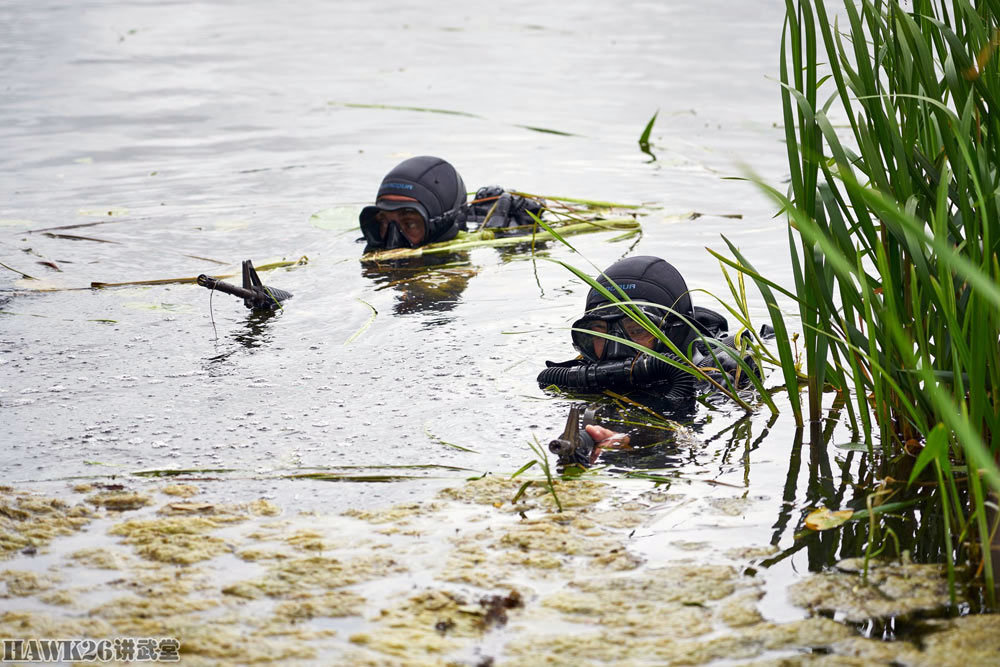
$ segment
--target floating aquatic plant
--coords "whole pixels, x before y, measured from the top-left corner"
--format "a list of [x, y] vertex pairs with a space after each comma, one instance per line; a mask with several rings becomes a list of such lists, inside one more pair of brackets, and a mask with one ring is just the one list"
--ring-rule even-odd
[[626, 232], [613, 240], [618, 240], [627, 236], [640, 233], [642, 228], [637, 216], [645, 213], [640, 206], [609, 202], [572, 198], [543, 196], [517, 191], [511, 191], [512, 195], [545, 201], [541, 218], [530, 214], [535, 224], [504, 228], [489, 228], [472, 231], [460, 231], [454, 239], [413, 248], [399, 248], [368, 253], [361, 258], [364, 263], [462, 251], [477, 247], [501, 247], [526, 244], [533, 250], [538, 242], [560, 240], [565, 236], [587, 233], [613, 231]]
[[647, 123], [638, 141], [639, 147], [642, 152], [650, 156], [650, 162], [656, 161], [656, 157], [651, 150], [650, 137], [652, 129], [658, 116], [659, 110], [657, 110]]
[[[555, 484], [545, 448], [535, 438], [533, 442], [528, 443], [532, 450], [537, 457], [527, 463], [510, 476], [512, 480], [537, 464], [541, 468], [546, 480], [542, 485], [545, 490], [551, 494], [559, 512], [563, 512], [563, 507], [555, 488]], [[521, 485], [511, 502], [515, 504], [530, 486], [537, 482], [534, 480], [528, 480]]]
[[[340, 106], [348, 108], [368, 109], [440, 114], [487, 120], [486, 117], [473, 113], [456, 110], [416, 106], [358, 103], [330, 101], [329, 106]], [[536, 132], [570, 137], [579, 135], [565, 131], [525, 124], [512, 124], [513, 126]]]

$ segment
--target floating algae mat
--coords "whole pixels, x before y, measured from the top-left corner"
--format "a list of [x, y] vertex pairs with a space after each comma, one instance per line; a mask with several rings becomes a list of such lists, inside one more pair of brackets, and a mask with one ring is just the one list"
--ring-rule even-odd
[[[521, 492], [524, 476], [487, 475], [476, 480], [445, 482], [433, 497], [390, 506], [310, 512], [267, 499], [232, 504], [227, 480], [201, 480], [197, 485], [156, 478], [122, 484], [80, 484], [54, 498], [7, 489], [0, 491], [0, 518], [7, 558], [0, 572], [0, 637], [177, 638], [183, 664], [531, 665], [544, 664], [692, 665], [721, 661], [760, 664], [885, 664], [976, 664], [986, 664], [1000, 652], [1000, 616], [921, 621], [919, 641], [883, 641], [869, 638], [853, 623], [825, 616], [832, 607], [842, 613], [840, 598], [819, 605], [805, 594], [819, 587], [812, 578], [790, 589], [803, 618], [780, 623], [767, 620], [758, 607], [766, 591], [763, 579], [746, 573], [774, 548], [762, 543], [721, 550], [707, 542], [679, 541], [670, 559], [636, 547], [638, 539], [673, 539], [654, 527], [671, 511], [718, 513], [726, 492], [738, 499], [743, 490], [716, 489], [716, 498], [685, 494], [678, 484], [668, 494], [644, 481], [585, 478], [533, 484]], [[915, 605], [884, 607], [889, 614], [905, 608], [925, 610], [947, 600], [940, 593], [943, 580], [932, 567], [877, 565], [869, 569], [869, 585], [878, 587], [878, 596], [915, 597]], [[845, 561], [824, 588], [822, 596], [863, 584], [855, 566]]]

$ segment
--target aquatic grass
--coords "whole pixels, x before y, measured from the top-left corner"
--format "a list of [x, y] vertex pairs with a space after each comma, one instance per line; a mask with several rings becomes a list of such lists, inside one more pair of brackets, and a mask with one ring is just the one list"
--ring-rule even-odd
[[371, 312], [369, 317], [361, 327], [344, 342], [345, 346], [351, 343], [355, 340], [371, 326], [377, 316], [378, 312], [372, 305], [362, 299], [358, 298], [356, 300], [369, 308]]
[[651, 151], [650, 136], [659, 112], [657, 109], [646, 125], [638, 141], [638, 144], [642, 152], [650, 156], [649, 162], [653, 162], [656, 161], [656, 155]]
[[[398, 105], [328, 101], [328, 106], [341, 106], [347, 108], [403, 111], [458, 116], [483, 120], [489, 120], [484, 116], [464, 111], [448, 109], [425, 107]], [[570, 137], [583, 136], [565, 131], [531, 125], [511, 123], [511, 126], [535, 132]]]
[[348, 108], [387, 110], [409, 111], [416, 112], [463, 116], [473, 118], [483, 118], [483, 116], [463, 111], [437, 108], [397, 105], [355, 103], [331, 101], [327, 105], [334, 106], [342, 106]]
[[[533, 437], [534, 441], [528, 443], [537, 458], [528, 462], [511, 475], [512, 480], [537, 464], [541, 469], [546, 480], [542, 485], [545, 490], [551, 494], [559, 512], [563, 512], [563, 507], [555, 488], [555, 484], [547, 453], [544, 447], [538, 442], [537, 437]], [[527, 480], [518, 489], [511, 501], [513, 505], [524, 494], [529, 487], [537, 483], [536, 480]]]
[[[154, 478], [163, 477], [173, 477], [207, 473], [221, 473], [240, 472], [236, 469], [228, 468], [188, 468], [184, 469], [161, 469], [134, 471], [129, 474], [139, 477], [150, 477]], [[114, 465], [112, 464], [104, 464], [93, 462], [88, 462], [92, 465]]]
[[578, 211], [579, 208], [570, 206], [570, 204], [578, 204], [586, 211], [591, 211], [599, 209], [627, 209], [638, 210], [644, 208], [640, 205], [570, 197], [542, 195], [515, 190], [512, 194], [529, 198], [546, 200], [546, 210], [558, 213], [559, 209]]
[[558, 226], [559, 232], [554, 232], [550, 229], [539, 232], [532, 230], [531, 235], [499, 235], [496, 230], [488, 229], [472, 232], [460, 232], [453, 240], [429, 244], [413, 248], [399, 248], [366, 253], [359, 258], [363, 262], [374, 262], [457, 252], [480, 247], [499, 247], [553, 240], [559, 240], [564, 235], [612, 231], [632, 231], [641, 230], [641, 224], [633, 218], [622, 218], [591, 220]]
[[[769, 307], [796, 424], [809, 424], [815, 442], [829, 391], [844, 409], [851, 428], [863, 438], [870, 454], [888, 466], [921, 450], [909, 481], [916, 483], [927, 469], [933, 470], [951, 586], [957, 559], [977, 560], [989, 601], [995, 607], [995, 577], [989, 549], [994, 537], [990, 496], [1000, 490], [1000, 403], [1000, 260], [1000, 119], [995, 112], [1000, 101], [1000, 66], [996, 57], [1000, 4], [992, 2], [914, 0], [910, 11], [894, 0], [843, 2], [843, 26], [831, 20], [823, 0], [786, 0], [786, 19], [781, 41], [780, 88], [790, 180], [786, 193], [755, 179], [786, 215], [795, 289], [783, 290], [761, 276], [726, 238], [733, 260], [726, 263], [754, 281]], [[794, 369], [789, 327], [774, 297], [779, 293], [791, 300], [797, 310], [808, 373], [803, 377]], [[872, 524], [867, 551], [875, 554], [879, 530]]]
[[31, 280], [37, 280], [37, 278], [5, 264], [0, 261], [0, 267], [8, 270], [21, 276], [22, 279]]
[[[552, 219], [545, 221], [527, 210], [534, 224], [505, 228], [483, 228], [473, 231], [460, 231], [454, 239], [411, 248], [398, 248], [367, 253], [360, 258], [364, 263], [462, 251], [478, 247], [502, 247], [530, 243], [533, 255], [537, 243], [554, 239], [562, 241], [563, 237], [576, 234], [609, 231], [623, 231], [629, 234], [642, 230], [637, 217], [644, 213], [640, 206], [576, 198], [553, 197], [511, 190], [511, 194], [537, 200], [542, 202], [542, 215], [547, 215]], [[619, 211], [629, 211], [628, 217], [612, 215]], [[312, 217], [322, 216], [322, 211]]]
[[429, 422], [423, 426], [425, 434], [429, 439], [456, 450], [472, 453], [478, 453], [477, 451], [470, 448], [447, 441], [433, 434], [430, 430]]

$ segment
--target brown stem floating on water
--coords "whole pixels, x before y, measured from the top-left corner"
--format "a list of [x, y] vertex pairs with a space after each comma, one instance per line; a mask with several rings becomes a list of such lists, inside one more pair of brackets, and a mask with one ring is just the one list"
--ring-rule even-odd
[[89, 237], [69, 234], [63, 234], [51, 232], [43, 232], [42, 235], [52, 238], [70, 240], [79, 240], [111, 244], [120, 244], [116, 241], [106, 240], [93, 237]]
[[91, 222], [70, 224], [37, 229], [27, 230], [29, 234], [49, 232], [61, 230], [80, 228], [113, 223], [127, 222], [134, 222], [149, 218], [117, 218], [119, 219], [100, 220]]
[[[91, 288], [97, 289], [111, 287], [149, 285], [196, 283], [198, 279], [197, 275], [191, 277], [171, 278], [131, 281], [111, 283], [103, 282], [91, 282]], [[305, 255], [295, 260], [285, 260], [262, 265], [256, 268], [260, 271], [265, 271], [277, 268], [301, 265], [308, 263], [308, 259]], [[222, 279], [231, 278], [237, 274], [234, 273], [210, 276], [216, 279]]]

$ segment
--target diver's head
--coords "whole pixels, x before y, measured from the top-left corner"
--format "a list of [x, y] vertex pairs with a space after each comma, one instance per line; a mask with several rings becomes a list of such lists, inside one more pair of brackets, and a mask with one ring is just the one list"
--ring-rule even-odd
[[458, 217], [466, 202], [467, 193], [462, 178], [451, 164], [439, 157], [421, 156], [408, 159], [393, 168], [384, 178], [379, 188], [374, 205], [365, 207], [359, 217], [361, 229], [370, 248], [383, 248], [414, 247], [454, 238], [459, 228]]
[[[685, 281], [676, 268], [661, 258], [649, 256], [637, 256], [620, 260], [607, 268], [597, 282], [620, 300], [633, 302], [682, 352], [695, 335], [692, 325], [694, 316], [692, 302]], [[585, 330], [572, 332], [574, 347], [590, 362], [634, 357], [638, 350], [628, 345], [585, 332], [589, 331], [617, 336], [653, 350], [664, 351], [669, 349], [641, 324], [631, 318], [593, 287], [588, 294], [585, 315], [573, 324], [573, 329]]]

